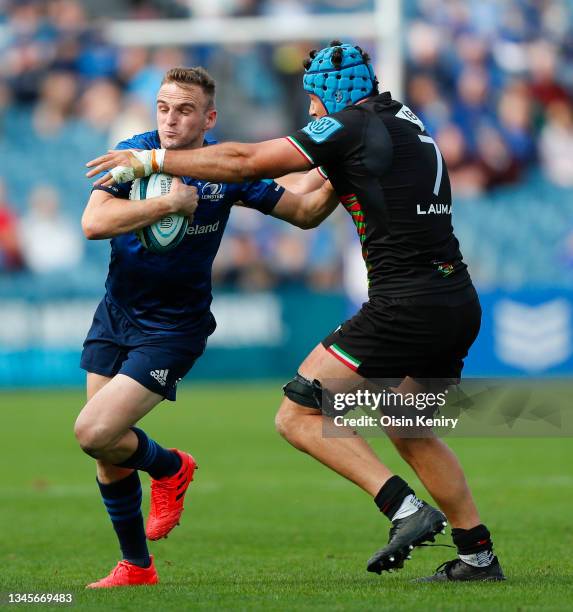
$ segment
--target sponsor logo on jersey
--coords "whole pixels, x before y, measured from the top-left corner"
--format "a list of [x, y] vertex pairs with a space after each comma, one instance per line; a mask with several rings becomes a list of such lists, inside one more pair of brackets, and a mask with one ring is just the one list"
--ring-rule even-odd
[[329, 116], [325, 116], [318, 120], [311, 122], [301, 130], [310, 137], [315, 143], [319, 144], [325, 141], [344, 126], [339, 121]]
[[440, 272], [445, 278], [453, 273], [454, 273], [455, 269], [454, 264], [435, 260], [431, 263], [436, 266], [438, 272]]
[[426, 130], [423, 123], [407, 105], [403, 105], [401, 109], [397, 112], [395, 116], [402, 119], [406, 120], [418, 126], [421, 131]]
[[150, 374], [162, 387], [166, 386], [167, 382], [167, 378], [169, 373], [169, 369], [164, 369], [160, 370], [154, 370], [150, 372]]
[[205, 200], [219, 200], [224, 197], [223, 188], [223, 183], [215, 183], [207, 182], [202, 186], [201, 191], [201, 198]]
[[452, 204], [431, 204], [426, 206], [418, 204], [417, 207], [417, 215], [424, 215], [431, 214], [438, 215], [445, 214], [450, 215], [452, 211]]
[[211, 233], [218, 231], [220, 222], [218, 219], [214, 224], [200, 225], [192, 225], [187, 228], [186, 235], [195, 235]]

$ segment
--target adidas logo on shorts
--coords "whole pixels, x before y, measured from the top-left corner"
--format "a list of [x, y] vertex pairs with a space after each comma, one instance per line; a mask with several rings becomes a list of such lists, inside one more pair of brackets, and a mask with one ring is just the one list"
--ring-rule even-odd
[[150, 372], [150, 375], [162, 386], [166, 386], [168, 374], [169, 374], [169, 369], [164, 369], [166, 370], [154, 370]]

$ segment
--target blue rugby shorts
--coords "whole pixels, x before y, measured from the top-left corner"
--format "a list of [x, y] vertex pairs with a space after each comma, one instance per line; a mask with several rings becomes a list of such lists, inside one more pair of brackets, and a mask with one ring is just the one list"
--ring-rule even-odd
[[195, 335], [168, 333], [152, 333], [144, 331], [129, 320], [120, 308], [114, 305], [107, 296], [100, 302], [95, 313], [92, 325], [84, 342], [80, 363], [80, 367], [88, 372], [108, 377], [123, 374], [135, 380], [151, 391], [158, 394], [171, 401], [176, 401], [176, 385], [190, 370], [206, 348], [207, 338], [215, 329], [215, 320], [210, 314], [210, 321], [203, 333]]

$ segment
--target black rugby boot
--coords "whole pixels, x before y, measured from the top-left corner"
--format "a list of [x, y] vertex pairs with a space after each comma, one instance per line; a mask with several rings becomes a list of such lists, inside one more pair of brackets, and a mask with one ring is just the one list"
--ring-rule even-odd
[[438, 567], [433, 575], [416, 579], [412, 582], [431, 582], [454, 581], [502, 581], [506, 579], [496, 556], [490, 565], [482, 567], [476, 567], [468, 564], [458, 558], [444, 563]]
[[425, 502], [424, 501], [420, 509], [406, 518], [394, 521], [390, 530], [388, 544], [383, 548], [375, 553], [368, 562], [367, 571], [380, 574], [384, 571], [389, 571], [403, 567], [404, 561], [410, 558], [410, 552], [416, 547], [428, 541], [434, 542], [437, 533], [444, 533], [447, 523], [445, 515]]

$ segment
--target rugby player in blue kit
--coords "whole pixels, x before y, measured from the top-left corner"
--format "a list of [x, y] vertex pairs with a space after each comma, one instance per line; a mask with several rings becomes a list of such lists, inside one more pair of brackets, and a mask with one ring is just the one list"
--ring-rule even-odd
[[459, 461], [449, 447], [430, 430], [421, 436], [406, 436], [389, 431], [390, 439], [440, 507], [440, 511], [417, 497], [406, 481], [387, 468], [365, 441], [348, 427], [344, 436], [324, 437], [322, 411], [328, 407], [328, 381], [346, 381], [350, 386], [363, 384], [364, 379], [397, 379], [400, 383], [387, 386], [401, 396], [427, 390], [424, 380], [451, 381], [460, 379], [464, 360], [478, 333], [482, 310], [451, 224], [452, 197], [448, 171], [438, 147], [420, 119], [408, 107], [392, 98], [390, 92], [378, 92], [378, 83], [368, 57], [361, 48], [333, 41], [328, 48], [312, 52], [306, 61], [303, 85], [310, 98], [309, 113], [315, 120], [287, 137], [253, 144], [229, 143], [188, 151], [124, 151], [108, 153], [88, 163], [91, 177], [105, 170], [111, 171], [95, 184], [110, 185], [150, 174], [152, 162], [171, 175], [190, 174], [208, 180], [237, 181], [280, 176], [290, 172], [314, 169], [309, 175], [308, 184], [316, 185], [318, 167], [322, 167], [355, 224], [368, 273], [369, 298], [358, 313], [321, 341], [302, 363], [294, 378], [283, 387], [285, 395], [276, 419], [278, 431], [295, 447], [310, 455], [365, 490], [392, 524], [387, 544], [374, 553], [367, 564], [368, 571], [379, 573], [401, 568], [414, 548], [433, 540], [449, 520], [458, 557], [441, 565], [426, 581], [496, 581], [505, 579], [487, 528], [482, 522]]
[[[232, 206], [238, 203], [305, 228], [316, 226], [334, 209], [339, 201], [327, 184], [304, 196], [292, 193], [270, 179], [225, 184], [185, 178], [173, 180], [170, 194], [139, 201], [129, 201], [130, 183], [94, 188], [83, 215], [82, 226], [87, 239], [111, 239], [111, 257], [105, 295], [98, 307], [84, 345], [80, 366], [87, 371], [87, 402], [75, 422], [75, 435], [82, 449], [97, 461], [97, 483], [120, 544], [123, 558], [108, 576], [89, 585], [91, 589], [156, 583], [159, 579], [145, 540], [163, 539], [180, 521], [185, 494], [196, 468], [194, 457], [180, 450], [162, 447], [134, 425], [163, 399], [175, 400], [177, 383], [186, 375], [203, 352], [216, 325], [211, 310], [211, 270]], [[203, 68], [175, 68], [166, 73], [157, 97], [157, 130], [138, 135], [120, 143], [117, 149], [195, 149], [214, 143], [204, 135], [216, 124], [215, 82]], [[134, 232], [173, 212], [189, 217], [189, 228], [183, 242], [167, 253], [156, 254], [144, 249]], [[138, 471], [147, 471], [151, 478], [151, 509], [145, 529], [141, 509], [142, 492]]]

